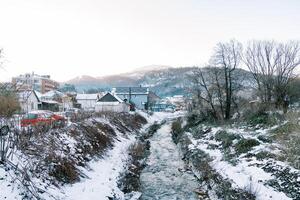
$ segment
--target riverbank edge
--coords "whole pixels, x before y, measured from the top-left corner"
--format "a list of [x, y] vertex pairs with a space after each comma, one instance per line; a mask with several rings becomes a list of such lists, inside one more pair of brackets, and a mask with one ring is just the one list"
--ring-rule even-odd
[[[173, 142], [177, 145], [182, 155], [182, 159], [186, 165], [186, 170], [190, 170], [198, 180], [200, 184], [200, 188], [194, 191], [198, 194], [199, 199], [236, 199], [255, 200], [255, 196], [247, 191], [241, 189], [233, 188], [231, 182], [225, 179], [215, 170], [210, 166], [211, 159], [209, 155], [203, 151], [199, 149], [190, 149], [189, 146], [192, 142], [188, 134], [188, 129], [184, 121], [185, 121], [184, 117], [180, 117], [173, 120], [172, 125], [172, 129], [171, 133]], [[201, 130], [204, 132], [209, 130]]]
[[156, 121], [145, 130], [141, 134], [136, 137], [136, 141], [131, 145], [128, 148], [129, 160], [128, 158], [127, 168], [122, 176], [121, 175], [118, 182], [118, 186], [124, 194], [125, 200], [137, 200], [141, 198], [142, 194], [140, 190], [140, 175], [142, 171], [147, 165], [147, 159], [150, 154], [150, 149], [151, 145], [149, 140], [166, 122], [165, 120], [159, 121], [161, 122]]

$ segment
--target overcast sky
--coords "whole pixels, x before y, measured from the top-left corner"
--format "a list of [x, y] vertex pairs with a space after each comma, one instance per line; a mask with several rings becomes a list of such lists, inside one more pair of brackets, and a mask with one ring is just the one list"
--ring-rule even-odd
[[300, 0], [294, 0], [194, 0], [0, 0], [0, 46], [4, 51], [3, 66], [5, 70], [0, 70], [0, 80], [10, 80], [11, 76], [33, 71], [40, 74], [50, 74], [55, 80], [64, 81], [80, 75], [100, 76], [130, 71], [135, 68], [154, 64], [176, 66], [174, 67], [200, 65], [207, 62], [216, 43], [234, 38], [244, 43], [248, 40], [255, 39], [273, 39], [280, 40], [299, 39], [300, 33]]

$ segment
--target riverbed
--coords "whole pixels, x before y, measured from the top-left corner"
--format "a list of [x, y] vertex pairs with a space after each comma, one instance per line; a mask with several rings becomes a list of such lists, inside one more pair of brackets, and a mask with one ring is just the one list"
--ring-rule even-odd
[[171, 123], [167, 123], [158, 130], [150, 140], [151, 144], [150, 152], [147, 163], [147, 167], [142, 171], [140, 178], [141, 184], [142, 200], [191, 200], [198, 199], [196, 194], [194, 192], [195, 189], [199, 188], [199, 184], [194, 176], [191, 172], [185, 171], [185, 163], [182, 161], [179, 149], [173, 142], [171, 136]]

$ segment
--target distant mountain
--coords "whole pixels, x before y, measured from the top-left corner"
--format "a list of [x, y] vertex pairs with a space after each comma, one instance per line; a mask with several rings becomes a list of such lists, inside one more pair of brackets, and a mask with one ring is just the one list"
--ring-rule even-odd
[[[117, 75], [100, 77], [83, 76], [77, 77], [73, 79], [68, 81], [67, 83], [75, 85], [76, 89], [80, 92], [89, 90], [90, 89], [108, 90], [113, 87], [122, 86], [144, 86], [149, 87], [157, 94], [162, 97], [177, 95], [184, 95], [188, 94], [188, 90], [192, 85], [191, 81], [189, 77], [197, 67], [189, 67], [175, 68], [168, 66], [160, 66], [155, 65], [149, 66], [143, 68], [139, 68], [131, 72]], [[241, 69], [241, 73], [246, 74], [250, 73], [246, 71]]]

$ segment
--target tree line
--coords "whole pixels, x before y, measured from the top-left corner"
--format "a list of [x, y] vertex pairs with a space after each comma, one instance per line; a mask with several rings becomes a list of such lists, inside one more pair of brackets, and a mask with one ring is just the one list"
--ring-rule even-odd
[[260, 40], [251, 41], [244, 47], [238, 40], [230, 40], [229, 42], [219, 43], [215, 46], [214, 52], [207, 66], [196, 69], [190, 77], [193, 83], [194, 105], [201, 109], [207, 109], [212, 117], [216, 119], [226, 120], [230, 119], [235, 111], [238, 112], [238, 108], [240, 99], [238, 93], [243, 90], [246, 81], [251, 80], [244, 77], [241, 68], [247, 69], [251, 73], [253, 83], [249, 83], [252, 87], [259, 102], [269, 108], [273, 106], [278, 109], [282, 109], [285, 113], [290, 100], [291, 91], [296, 91], [290, 86], [297, 77], [296, 69], [300, 63], [300, 45], [299, 41], [278, 42], [274, 41]]

